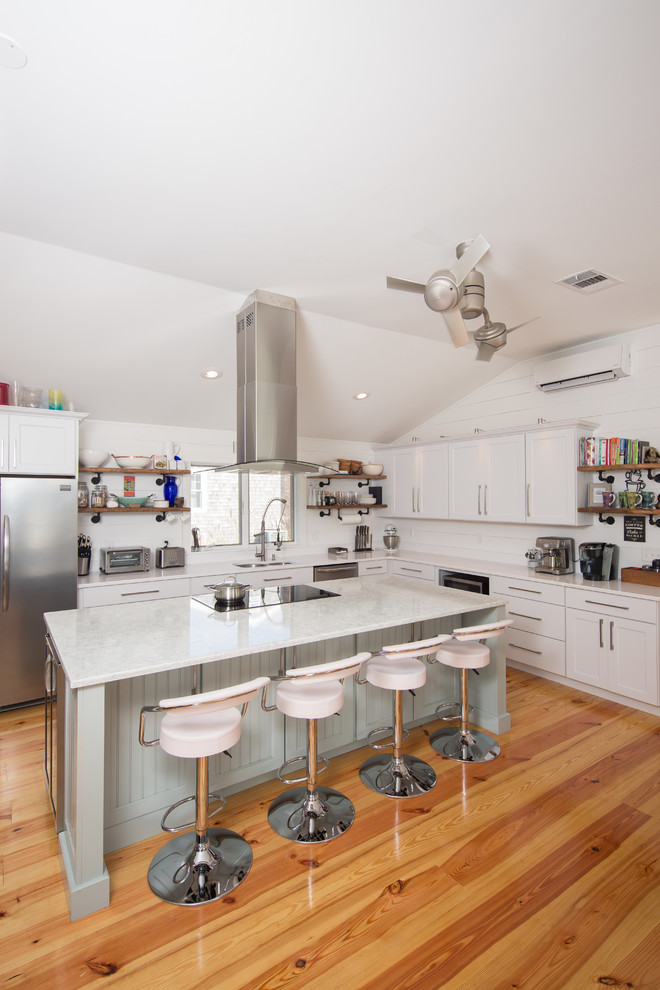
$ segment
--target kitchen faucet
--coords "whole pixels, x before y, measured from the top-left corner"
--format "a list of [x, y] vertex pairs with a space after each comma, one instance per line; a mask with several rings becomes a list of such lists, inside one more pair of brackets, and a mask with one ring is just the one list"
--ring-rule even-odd
[[263, 514], [259, 533], [253, 535], [260, 540], [255, 555], [258, 559], [265, 561], [266, 555], [266, 533], [265, 522], [267, 513], [270, 506], [275, 502], [282, 502], [283, 508], [277, 526], [277, 536], [275, 542], [275, 547], [277, 550], [281, 549], [282, 542], [280, 534], [280, 525], [287, 500], [279, 497], [275, 497], [270, 499], [266, 506]]

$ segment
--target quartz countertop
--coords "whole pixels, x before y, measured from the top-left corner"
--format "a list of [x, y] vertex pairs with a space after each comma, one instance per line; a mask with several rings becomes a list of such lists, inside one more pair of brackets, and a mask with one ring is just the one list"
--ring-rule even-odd
[[416, 622], [506, 605], [505, 597], [476, 595], [408, 578], [375, 576], [318, 583], [314, 585], [338, 593], [339, 597], [229, 612], [217, 612], [188, 597], [45, 613], [45, 619], [69, 683], [74, 689], [235, 657]]

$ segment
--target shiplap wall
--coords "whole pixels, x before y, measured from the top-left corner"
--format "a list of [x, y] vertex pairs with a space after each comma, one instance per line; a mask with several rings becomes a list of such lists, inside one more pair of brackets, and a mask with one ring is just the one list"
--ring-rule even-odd
[[[410, 442], [413, 437], [426, 441], [473, 434], [475, 429], [488, 430], [535, 424], [541, 419], [551, 422], [573, 419], [586, 419], [598, 424], [595, 434], [602, 437], [617, 436], [645, 439], [660, 450], [660, 326], [655, 326], [607, 340], [608, 344], [618, 340], [631, 343], [633, 375], [619, 381], [552, 393], [542, 393], [533, 384], [534, 361], [521, 363], [401, 438], [400, 443]], [[647, 525], [645, 544], [624, 543], [622, 516], [617, 516], [613, 526], [604, 525], [594, 516], [591, 524], [581, 527], [552, 527], [539, 531], [536, 527], [479, 522], [403, 520], [396, 522], [404, 547], [420, 550], [434, 549], [470, 557], [523, 563], [525, 549], [534, 546], [536, 536], [561, 535], [574, 537], [576, 544], [593, 540], [616, 543], [620, 549], [620, 566], [639, 566], [650, 551], [660, 558], [660, 528]], [[614, 489], [624, 488], [624, 474], [617, 473]], [[574, 348], [573, 354], [599, 346], [596, 341], [589, 347]], [[660, 492], [660, 485], [645, 479], [648, 487]]]

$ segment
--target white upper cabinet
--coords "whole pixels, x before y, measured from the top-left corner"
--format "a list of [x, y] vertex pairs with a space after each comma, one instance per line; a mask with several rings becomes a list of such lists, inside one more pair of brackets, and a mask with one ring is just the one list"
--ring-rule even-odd
[[449, 445], [449, 517], [457, 519], [471, 519], [498, 522], [525, 522], [525, 438], [523, 433], [488, 437], [456, 442]]
[[[576, 472], [578, 432], [572, 428], [560, 429], [550, 429], [526, 434], [526, 513], [528, 522], [550, 525], [583, 525], [587, 523], [578, 516], [578, 484], [586, 489], [586, 484]], [[586, 505], [586, 490], [581, 494], [582, 504]]]
[[75, 476], [77, 472], [78, 426], [79, 415], [68, 416], [62, 413], [14, 411], [0, 413], [0, 470], [5, 474], [68, 476]]
[[403, 518], [448, 518], [448, 457], [446, 444], [433, 444], [422, 447], [405, 447], [391, 450], [387, 456], [387, 474], [390, 481], [390, 510], [388, 514]]

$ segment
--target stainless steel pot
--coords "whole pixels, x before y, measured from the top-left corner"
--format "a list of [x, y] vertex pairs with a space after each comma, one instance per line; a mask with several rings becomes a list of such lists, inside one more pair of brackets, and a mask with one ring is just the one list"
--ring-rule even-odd
[[214, 591], [214, 596], [217, 601], [228, 603], [239, 602], [244, 599], [246, 590], [251, 586], [237, 581], [235, 577], [229, 575], [222, 584], [214, 585], [206, 585], [204, 586]]

